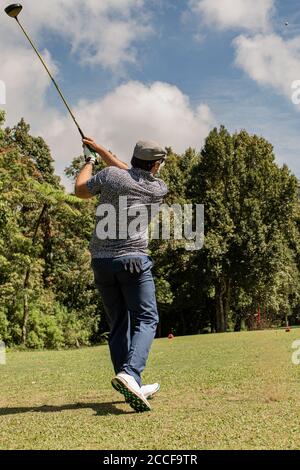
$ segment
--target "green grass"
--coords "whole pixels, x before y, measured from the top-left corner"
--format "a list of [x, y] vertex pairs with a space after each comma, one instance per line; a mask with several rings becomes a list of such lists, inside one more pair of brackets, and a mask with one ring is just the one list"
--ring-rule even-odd
[[300, 367], [291, 364], [292, 341], [300, 338], [300, 331], [296, 329], [288, 333], [283, 330], [176, 338], [172, 341], [165, 339], [155, 341], [145, 376], [145, 382], [159, 381], [162, 386], [161, 392], [152, 402], [153, 412], [141, 414], [134, 413], [110, 384], [112, 373], [107, 346], [73, 351], [47, 352], [10, 352], [7, 356], [7, 366], [0, 366], [0, 449], [224, 449], [300, 449]]

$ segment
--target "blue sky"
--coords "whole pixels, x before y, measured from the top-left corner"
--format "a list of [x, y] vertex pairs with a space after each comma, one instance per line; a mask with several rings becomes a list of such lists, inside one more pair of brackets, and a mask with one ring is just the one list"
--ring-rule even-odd
[[[66, 11], [62, 10], [58, 0], [44, 1], [42, 6], [31, 0], [26, 0], [21, 18], [48, 59], [65, 93], [77, 113], [86, 133], [118, 153], [122, 159], [129, 160], [132, 146], [139, 137], [151, 137], [181, 153], [190, 145], [200, 149], [207, 134], [213, 126], [223, 124], [232, 131], [243, 128], [264, 136], [273, 143], [278, 162], [287, 164], [300, 179], [299, 140], [299, 108], [292, 103], [291, 82], [300, 78], [300, 9], [295, 0], [171, 0], [103, 0], [101, 8], [95, 0], [88, 0], [81, 15], [81, 2], [64, 0]], [[22, 116], [31, 123], [33, 132], [41, 134], [49, 143], [57, 163], [57, 170], [60, 175], [70, 159], [81, 151], [80, 141], [53, 88], [16, 27], [4, 14], [0, 17], [0, 46], [8, 48], [7, 56], [1, 57], [0, 78], [7, 84], [7, 120], [10, 125]], [[70, 17], [71, 5], [76, 9], [75, 17]], [[24, 75], [21, 81], [20, 63], [23, 67]], [[1, 9], [8, 3], [0, 0]], [[11, 51], [16, 55], [13, 63]]]

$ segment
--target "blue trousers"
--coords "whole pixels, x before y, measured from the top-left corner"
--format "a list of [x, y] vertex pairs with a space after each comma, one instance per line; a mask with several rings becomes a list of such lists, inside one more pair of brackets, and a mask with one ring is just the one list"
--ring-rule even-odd
[[125, 256], [120, 258], [92, 259], [92, 266], [94, 273], [96, 285], [101, 294], [110, 330], [109, 344], [112, 362], [116, 374], [123, 371], [134, 377], [137, 382], [141, 387], [141, 375], [146, 365], [152, 343], [155, 336], [158, 322], [158, 315], [154, 283], [151, 270], [153, 265], [152, 259], [147, 256]]

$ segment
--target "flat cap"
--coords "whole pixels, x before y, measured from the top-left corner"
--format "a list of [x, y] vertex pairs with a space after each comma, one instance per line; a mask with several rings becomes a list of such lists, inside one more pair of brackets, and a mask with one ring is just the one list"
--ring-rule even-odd
[[163, 149], [160, 145], [155, 142], [151, 141], [139, 141], [136, 145], [134, 151], [134, 157], [135, 157], [141, 160], [148, 161], [154, 161], [159, 160], [166, 157], [167, 153], [165, 149]]

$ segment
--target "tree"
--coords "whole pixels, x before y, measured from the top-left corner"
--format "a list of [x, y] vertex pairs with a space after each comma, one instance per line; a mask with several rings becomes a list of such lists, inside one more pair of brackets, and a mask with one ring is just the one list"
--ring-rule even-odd
[[47, 155], [47, 147], [38, 138], [32, 148], [32, 139], [28, 134], [29, 128], [23, 120], [19, 125], [0, 134], [0, 187], [1, 193], [0, 212], [0, 336], [9, 344], [25, 344], [30, 347], [54, 347], [68, 345], [88, 344], [97, 331], [101, 309], [93, 284], [93, 279], [89, 264], [88, 235], [93, 224], [93, 215], [84, 209], [89, 203], [66, 194], [53, 172], [51, 155]]
[[[175, 239], [169, 240], [153, 240], [150, 245], [151, 253], [155, 261], [154, 270], [160, 314], [160, 325], [159, 332], [160, 336], [169, 334], [171, 330], [177, 334], [186, 334], [198, 332], [203, 328], [202, 318], [199, 312], [199, 306], [202, 302], [201, 293], [193, 280], [195, 273], [194, 254], [185, 249], [185, 241]], [[190, 202], [186, 193], [186, 184], [193, 167], [199, 162], [199, 154], [190, 148], [181, 156], [173, 153], [171, 149], [168, 149], [168, 157], [160, 175], [167, 184], [169, 191], [165, 201], [167, 205], [178, 204], [183, 205]]]
[[[295, 267], [294, 254], [289, 245], [295, 243], [297, 236], [295, 228], [295, 217], [298, 207], [297, 179], [289, 173], [287, 167], [280, 168], [276, 165], [272, 145], [261, 137], [249, 135], [245, 130], [231, 136], [225, 128], [221, 126], [220, 130], [214, 129], [207, 138], [199, 164], [194, 167], [188, 186], [188, 193], [194, 202], [202, 201], [205, 205], [206, 238], [204, 251], [205, 261], [205, 277], [209, 278], [214, 290], [216, 321], [216, 331], [222, 332], [227, 330], [230, 311], [246, 314], [247, 310], [253, 309], [261, 303], [279, 313], [283, 304], [279, 297], [284, 296], [287, 304], [289, 296], [295, 294], [284, 288], [287, 278], [293, 275], [295, 288], [298, 273]], [[272, 288], [273, 297], [268, 297]], [[232, 304], [233, 298], [236, 303]]]
[[54, 161], [51, 155], [49, 147], [41, 137], [34, 137], [30, 135], [30, 126], [22, 119], [15, 127], [6, 129], [5, 136], [5, 141], [14, 146], [24, 157], [28, 157], [34, 164], [37, 171], [36, 176], [40, 173], [40, 175], [44, 182], [51, 184], [57, 188], [62, 188], [60, 185], [60, 178], [54, 174]]
[[[249, 329], [289, 321], [299, 321], [300, 225], [299, 184], [286, 166], [280, 167], [276, 164], [272, 145], [262, 138], [243, 131], [232, 135], [224, 127], [211, 131], [200, 154], [190, 148], [182, 155], [176, 155], [168, 148], [168, 159], [160, 174], [170, 189], [165, 203], [182, 205], [188, 203], [205, 204], [205, 246], [199, 251], [186, 251], [186, 240], [152, 240], [150, 244], [151, 254], [155, 260], [154, 271], [160, 317], [159, 335], [168, 335], [171, 331], [178, 335], [214, 331], [239, 330], [243, 325]], [[31, 348], [54, 348], [87, 345], [99, 341], [103, 332], [107, 331], [101, 298], [96, 290], [90, 264], [89, 243], [94, 224], [96, 200], [83, 201], [66, 193], [54, 171], [53, 162], [48, 146], [42, 139], [31, 136], [29, 127], [23, 119], [15, 127], [3, 130], [4, 113], [0, 112], [0, 339], [11, 345], [24, 345]], [[77, 156], [66, 170], [68, 176], [74, 180], [83, 162], [83, 156]], [[256, 314], [259, 308], [261, 313], [260, 326]], [[105, 166], [101, 162], [98, 171]]]

